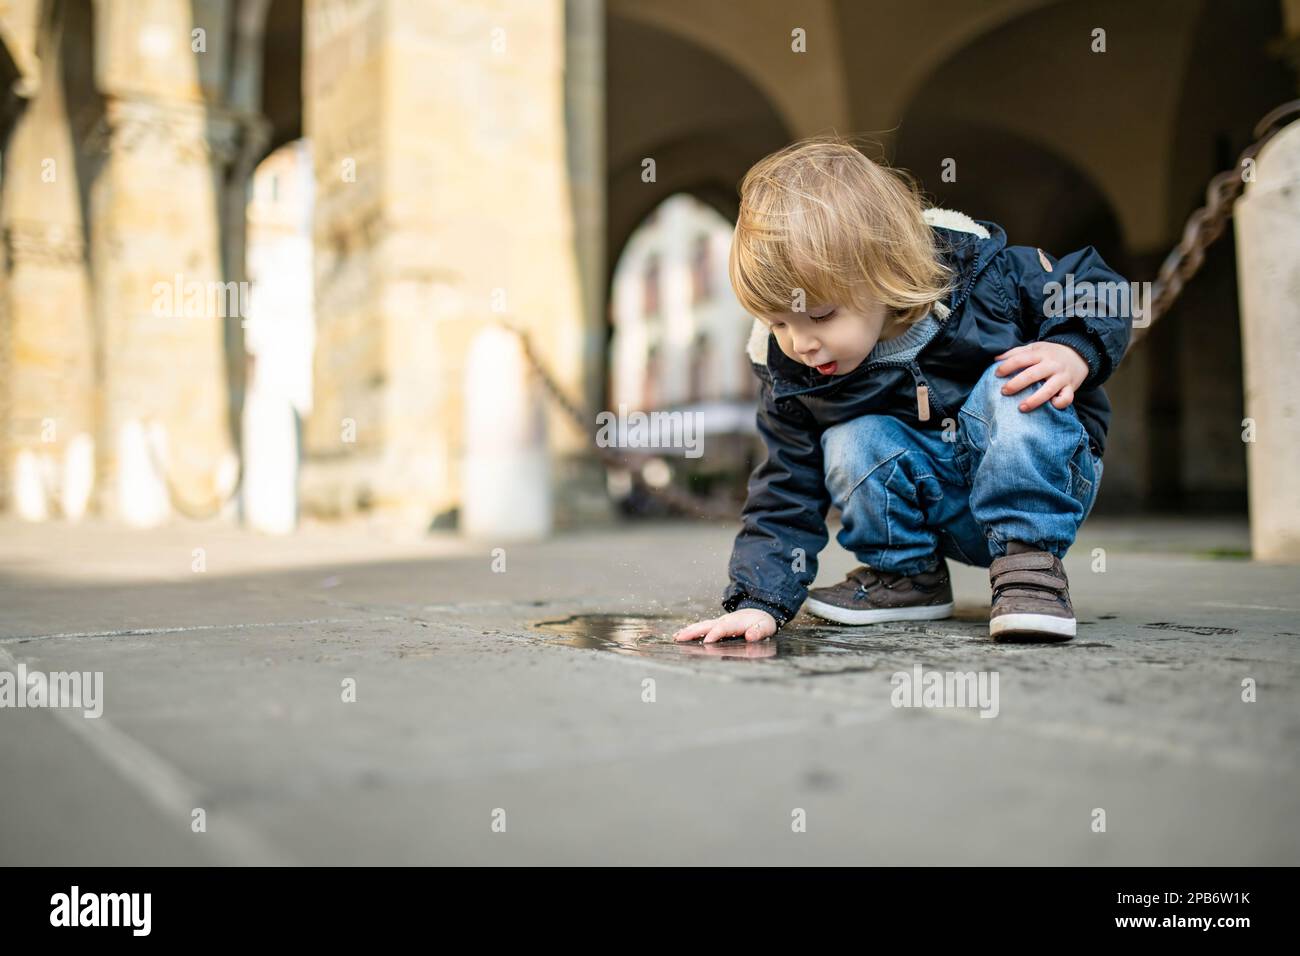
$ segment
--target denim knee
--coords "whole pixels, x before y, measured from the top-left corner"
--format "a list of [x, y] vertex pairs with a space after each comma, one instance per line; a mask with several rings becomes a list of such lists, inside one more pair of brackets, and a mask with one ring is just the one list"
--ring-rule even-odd
[[834, 504], [842, 509], [843, 504], [857, 487], [880, 467], [916, 445], [906, 425], [892, 416], [871, 414], [861, 416], [826, 429], [821, 436], [826, 487], [831, 493]]
[[1002, 389], [1015, 373], [999, 377], [996, 373], [1001, 361], [988, 367], [973, 387], [959, 412], [959, 418], [965, 415], [968, 433], [973, 444], [982, 450], [986, 449], [993, 432], [1009, 439], [1032, 430], [1065, 431], [1076, 434], [1084, 430], [1082, 424], [1071, 405], [1061, 410], [1048, 401], [1026, 412], [1020, 410], [1020, 405], [1045, 383], [1041, 379], [1012, 394], [1003, 394]]

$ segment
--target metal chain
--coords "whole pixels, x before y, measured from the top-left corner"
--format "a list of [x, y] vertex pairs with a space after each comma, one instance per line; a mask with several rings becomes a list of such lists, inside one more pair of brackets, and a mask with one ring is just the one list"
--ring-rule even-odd
[[1180, 241], [1162, 263], [1153, 286], [1150, 321], [1146, 326], [1134, 329], [1129, 346], [1130, 350], [1169, 309], [1182, 292], [1188, 280], [1198, 272], [1204, 264], [1206, 251], [1222, 234], [1236, 202], [1244, 190], [1246, 179], [1242, 168], [1248, 161], [1252, 162], [1265, 144], [1278, 132], [1300, 113], [1300, 99], [1285, 102], [1262, 118], [1253, 131], [1256, 140], [1240, 154], [1235, 168], [1222, 171], [1211, 179], [1206, 190], [1206, 204], [1193, 212], [1188, 219]]
[[244, 468], [244, 455], [238, 456], [238, 469], [236, 477], [227, 492], [218, 491], [211, 501], [200, 504], [189, 502], [184, 498], [152, 438], [152, 434], [149, 427], [151, 422], [147, 420], [143, 423], [145, 430], [145, 442], [150, 460], [156, 474], [162, 478], [171, 506], [178, 513], [189, 520], [204, 521], [217, 517], [239, 494], [243, 482]]
[[[547, 393], [573, 423], [578, 430], [592, 439], [592, 446], [597, 456], [608, 468], [627, 472], [644, 483], [639, 474], [651, 455], [622, 452], [595, 443], [592, 428], [595, 422], [595, 412], [584, 415], [575, 402], [570, 400], [536, 352], [527, 331], [501, 320], [502, 327], [514, 332], [520, 341], [524, 356], [542, 383]], [[657, 487], [645, 483], [642, 488], [648, 495], [688, 515], [720, 520], [735, 521], [738, 513], [735, 505], [702, 498], [672, 485]]]

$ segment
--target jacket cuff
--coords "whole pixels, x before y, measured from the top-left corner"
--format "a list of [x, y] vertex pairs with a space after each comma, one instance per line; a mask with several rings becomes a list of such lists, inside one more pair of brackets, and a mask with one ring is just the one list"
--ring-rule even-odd
[[1047, 336], [1039, 341], [1052, 342], [1070, 347], [1082, 357], [1088, 366], [1088, 375], [1080, 386], [1080, 390], [1094, 386], [1106, 377], [1108, 361], [1105, 351], [1090, 334], [1083, 332], [1067, 331]]
[[774, 617], [778, 631], [794, 616], [784, 607], [751, 597], [743, 597], [724, 601], [723, 607], [728, 613], [743, 608], [752, 608], [766, 611]]

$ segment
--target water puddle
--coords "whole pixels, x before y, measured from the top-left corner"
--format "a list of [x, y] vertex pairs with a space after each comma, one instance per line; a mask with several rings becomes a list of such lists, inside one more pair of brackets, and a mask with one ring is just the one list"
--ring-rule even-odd
[[842, 673], [848, 670], [870, 670], [902, 654], [914, 659], [921, 652], [940, 652], [968, 648], [973, 640], [988, 644], [987, 609], [973, 608], [966, 612], [959, 608], [956, 618], [938, 622], [895, 623], [851, 628], [817, 624], [805, 620], [786, 626], [775, 638], [751, 643], [735, 637], [704, 646], [700, 641], [675, 642], [671, 635], [689, 621], [678, 616], [593, 613], [533, 622], [532, 627], [543, 633], [544, 643], [678, 662], [692, 658], [753, 661], [787, 657], [799, 670], [809, 673]]

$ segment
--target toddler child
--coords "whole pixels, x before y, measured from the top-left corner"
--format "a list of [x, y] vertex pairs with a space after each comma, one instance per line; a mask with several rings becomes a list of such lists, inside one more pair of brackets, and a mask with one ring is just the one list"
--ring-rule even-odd
[[[816, 617], [847, 625], [946, 618], [954, 611], [946, 558], [989, 569], [992, 592], [989, 633], [996, 638], [1070, 639], [1076, 622], [1061, 561], [1098, 494], [1111, 405], [1101, 386], [1124, 357], [1131, 331], [1129, 284], [1090, 247], [1056, 258], [1035, 247], [1007, 246], [1003, 228], [953, 211], [924, 207], [917, 187], [897, 171], [875, 164], [843, 137], [803, 139], [761, 160], [745, 175], [728, 270], [736, 295], [754, 322], [747, 352], [760, 382], [757, 425], [768, 455], [751, 475], [722, 604], [725, 615], [679, 629], [675, 640], [766, 639], [804, 607]], [[842, 583], [809, 591], [827, 538], [826, 513], [833, 503], [842, 514], [838, 542], [861, 562]]]

